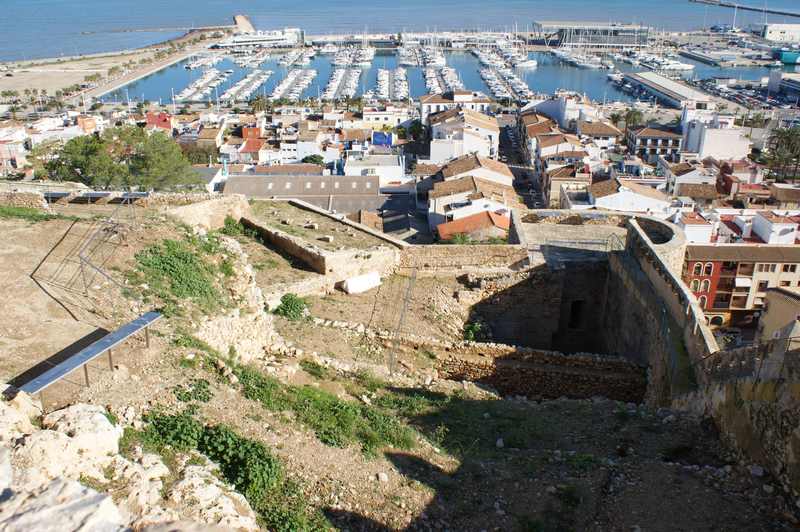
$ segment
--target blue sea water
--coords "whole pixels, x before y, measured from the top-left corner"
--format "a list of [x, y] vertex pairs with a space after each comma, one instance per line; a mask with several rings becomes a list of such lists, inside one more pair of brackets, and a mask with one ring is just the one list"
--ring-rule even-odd
[[[596, 101], [628, 101], [632, 98], [627, 94], [618, 90], [607, 78], [608, 70], [582, 69], [562, 62], [549, 53], [535, 52], [530, 54], [539, 64], [537, 68], [519, 71], [518, 75], [536, 92], [549, 94], [559, 89], [577, 91]], [[202, 74], [202, 70], [188, 70], [183, 68], [186, 62], [182, 62], [131, 84], [102, 98], [108, 102], [145, 101], [168, 103], [172, 101], [172, 94], [179, 92]], [[491, 94], [479, 74], [481, 66], [477, 59], [469, 52], [449, 51], [446, 55], [447, 64], [457, 70], [466, 88]], [[741, 79], [757, 80], [768, 75], [768, 69], [759, 67], [747, 68], [719, 68], [682, 58], [681, 60], [695, 65], [695, 69], [688, 73], [686, 77], [707, 78], [718, 76], [729, 76]], [[317, 55], [307, 67], [317, 71], [317, 76], [304, 92], [301, 97], [318, 97], [324, 90], [334, 68], [330, 56]], [[393, 51], [378, 51], [371, 67], [363, 69], [359, 94], [375, 88], [378, 69], [383, 68], [391, 69], [397, 67], [397, 57]], [[260, 65], [261, 69], [273, 71], [273, 76], [255, 93], [269, 95], [274, 87], [287, 75], [289, 69], [278, 64], [279, 56], [275, 55]], [[232, 69], [233, 73], [218, 91], [218, 96], [248, 74], [250, 70], [239, 67], [227, 58], [214, 67], [221, 71]], [[407, 70], [411, 97], [416, 98], [427, 93], [421, 68], [410, 66]], [[625, 63], [617, 63], [616, 68], [624, 73], [637, 70]]]
[[[393, 32], [407, 30], [462, 29], [511, 29], [515, 24], [522, 31], [535, 20], [583, 20], [641, 22], [660, 28], [675, 30], [696, 28], [717, 23], [732, 23], [734, 10], [701, 5], [682, 0], [439, 0], [396, 0], [392, 2], [358, 2], [335, 0], [307, 0], [303, 2], [280, 0], [58, 0], [1, 0], [0, 5], [0, 60], [24, 59], [101, 52], [143, 46], [177, 36], [180, 31], [153, 31], [115, 32], [119, 30], [190, 27], [229, 24], [234, 14], [241, 13], [250, 16], [257, 28], [265, 29], [296, 25], [311, 34], [352, 32]], [[745, 4], [790, 10], [800, 10], [800, 0], [741, 0]], [[763, 14], [738, 12], [737, 26], [765, 20]], [[769, 15], [768, 20], [774, 22], [791, 22], [783, 17]]]

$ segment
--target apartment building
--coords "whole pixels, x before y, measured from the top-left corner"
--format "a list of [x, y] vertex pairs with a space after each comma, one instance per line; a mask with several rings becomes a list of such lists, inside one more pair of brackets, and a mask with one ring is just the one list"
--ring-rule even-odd
[[680, 134], [664, 129], [649, 127], [644, 127], [636, 130], [632, 129], [628, 131], [628, 150], [633, 155], [637, 155], [646, 161], [652, 164], [656, 163], [660, 157], [673, 162], [677, 162], [683, 145], [683, 138]]
[[488, 113], [492, 104], [492, 100], [482, 93], [462, 90], [445, 92], [441, 94], [431, 94], [420, 97], [420, 119], [424, 125], [429, 125], [429, 116], [436, 113], [456, 108], [467, 109], [481, 113]]
[[755, 326], [763, 308], [767, 290], [771, 288], [797, 288], [800, 284], [800, 246], [795, 245], [739, 244], [718, 244], [714, 245], [688, 245], [683, 272], [683, 280], [696, 297], [712, 325]]

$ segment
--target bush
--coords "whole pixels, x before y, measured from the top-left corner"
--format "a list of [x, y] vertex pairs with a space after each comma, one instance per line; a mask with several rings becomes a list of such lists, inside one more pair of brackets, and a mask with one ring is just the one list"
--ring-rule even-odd
[[305, 300], [292, 293], [288, 293], [281, 297], [281, 302], [275, 310], [275, 314], [282, 316], [292, 321], [297, 321], [305, 317], [308, 311], [308, 306]]
[[241, 222], [236, 220], [230, 216], [226, 216], [223, 227], [219, 231], [228, 236], [239, 236], [245, 234], [245, 227]]
[[469, 341], [476, 341], [480, 336], [482, 329], [482, 324], [475, 322], [471, 322], [464, 326], [463, 336], [464, 340]]
[[196, 449], [218, 464], [224, 479], [232, 484], [248, 501], [269, 530], [292, 532], [314, 531], [328, 528], [320, 514], [309, 510], [302, 492], [297, 485], [286, 478], [280, 461], [261, 443], [241, 436], [225, 425], [204, 426], [189, 414], [185, 412], [174, 415], [156, 413], [145, 416], [148, 425], [143, 434], [127, 430], [123, 439], [127, 449], [138, 439], [149, 448], [165, 452], [168, 444], [176, 450], [185, 451]]

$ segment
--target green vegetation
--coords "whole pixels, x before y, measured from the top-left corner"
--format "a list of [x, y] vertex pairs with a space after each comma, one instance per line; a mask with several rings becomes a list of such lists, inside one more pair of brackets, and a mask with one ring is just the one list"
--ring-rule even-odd
[[482, 331], [482, 327], [481, 323], [475, 322], [469, 322], [464, 327], [463, 336], [464, 340], [469, 341], [477, 341], [481, 336]]
[[292, 411], [296, 419], [313, 430], [320, 441], [330, 446], [343, 447], [353, 443], [359, 444], [366, 455], [373, 455], [382, 448], [389, 446], [402, 449], [410, 449], [414, 443], [414, 432], [394, 416], [372, 406], [343, 400], [325, 391], [310, 386], [300, 387], [286, 385], [249, 367], [238, 367], [234, 370], [241, 383], [245, 397], [258, 401], [271, 412]]
[[772, 133], [769, 140], [769, 151], [766, 158], [766, 163], [769, 169], [770, 177], [783, 181], [788, 181], [795, 182], [800, 176], [800, 126], [789, 128], [775, 129]]
[[216, 286], [215, 279], [216, 267], [204, 256], [219, 252], [219, 244], [214, 237], [191, 238], [186, 241], [168, 240], [151, 246], [136, 254], [137, 269], [129, 275], [136, 284], [146, 283], [145, 296], [157, 296], [164, 304], [164, 312], [168, 315], [179, 315], [179, 304], [183, 301], [191, 301], [198, 305], [204, 312], [209, 313], [217, 309], [223, 301], [223, 296]]
[[213, 396], [213, 392], [211, 391], [209, 382], [204, 379], [193, 379], [189, 384], [176, 386], [173, 391], [177, 399], [182, 402], [190, 402], [194, 401], [203, 402], [209, 402]]
[[441, 244], [456, 245], [502, 245], [508, 243], [507, 237], [499, 237], [495, 236], [489, 237], [484, 240], [474, 240], [469, 235], [461, 233], [456, 233], [452, 238], [440, 241]]
[[259, 516], [261, 525], [267, 529], [284, 532], [325, 530], [330, 529], [322, 516], [308, 508], [304, 495], [297, 485], [286, 477], [282, 464], [262, 443], [243, 437], [227, 426], [221, 425], [204, 425], [189, 412], [170, 414], [155, 412], [146, 416], [147, 427], [142, 432], [127, 429], [121, 440], [121, 448], [126, 451], [138, 444], [150, 451], [170, 455], [176, 451], [185, 452], [197, 450], [219, 465], [224, 479], [234, 485], [237, 491], [243, 494]]
[[281, 301], [274, 311], [275, 314], [282, 316], [291, 321], [297, 321], [302, 319], [307, 315], [308, 305], [305, 300], [292, 293], [288, 293], [281, 296]]
[[302, 360], [299, 364], [302, 369], [307, 373], [319, 379], [326, 379], [331, 376], [329, 370], [325, 367], [313, 361], [309, 360]]
[[48, 213], [34, 208], [24, 207], [4, 206], [0, 206], [0, 219], [19, 219], [26, 220], [32, 223], [57, 219], [66, 219], [71, 220], [76, 218], [61, 215]]
[[158, 132], [150, 134], [136, 126], [124, 126], [107, 129], [102, 135], [88, 135], [71, 139], [63, 145], [59, 142], [46, 142], [36, 146], [32, 151], [29, 158], [37, 175], [44, 175], [56, 181], [74, 181], [83, 183], [94, 188], [138, 188], [144, 190], [155, 190], [171, 189], [200, 184], [189, 162], [176, 142], [166, 133]]
[[310, 155], [305, 157], [300, 161], [303, 163], [314, 164], [318, 165], [322, 165], [324, 164], [324, 160], [322, 156], [314, 154], [315, 155]]

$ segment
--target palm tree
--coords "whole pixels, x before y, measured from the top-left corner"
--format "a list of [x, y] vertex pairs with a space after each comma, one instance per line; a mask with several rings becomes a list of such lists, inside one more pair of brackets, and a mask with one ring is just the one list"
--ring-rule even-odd
[[629, 129], [634, 128], [642, 123], [643, 119], [643, 113], [639, 110], [634, 108], [630, 108], [624, 115], [625, 127], [625, 137], [627, 140]]
[[618, 112], [614, 112], [610, 114], [609, 118], [614, 126], [618, 126], [618, 124], [622, 122], [623, 118], [622, 114]]
[[269, 109], [270, 103], [267, 97], [263, 95], [259, 95], [254, 98], [250, 100], [249, 104], [253, 112], [256, 113], [265, 112]]

